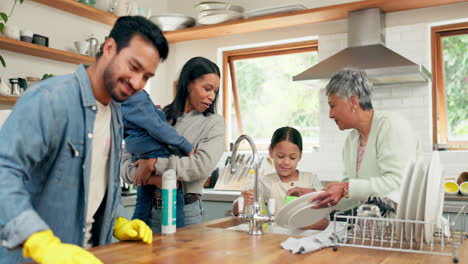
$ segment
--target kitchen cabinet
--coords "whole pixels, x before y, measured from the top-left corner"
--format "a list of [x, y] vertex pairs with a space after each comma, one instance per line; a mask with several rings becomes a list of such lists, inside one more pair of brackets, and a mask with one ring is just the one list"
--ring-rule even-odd
[[213, 189], [204, 189], [202, 197], [204, 212], [204, 222], [210, 221], [226, 217], [231, 215], [232, 209], [232, 203], [236, 198], [240, 196], [240, 191], [217, 191]]
[[[385, 12], [396, 12], [408, 10], [464, 2], [464, 0], [439, 0], [435, 1], [419, 0], [408, 1], [404, 0], [363, 0], [349, 3], [291, 12], [282, 13], [252, 18], [233, 21], [212, 25], [194, 27], [175, 31], [165, 32], [165, 36], [170, 43], [202, 39], [267, 30], [296, 26], [336, 20], [345, 19], [349, 11], [379, 7]], [[112, 25], [118, 17], [112, 14], [86, 5], [73, 0], [32, 0], [32, 1], [68, 12], [109, 25]]]

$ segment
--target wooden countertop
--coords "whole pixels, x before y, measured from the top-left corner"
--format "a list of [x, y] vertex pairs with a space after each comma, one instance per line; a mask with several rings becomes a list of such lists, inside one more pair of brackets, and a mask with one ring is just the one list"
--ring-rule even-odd
[[[280, 243], [290, 237], [289, 235], [267, 234], [260, 236], [250, 236], [246, 232], [227, 230], [222, 228], [242, 223], [238, 219], [231, 217], [186, 227], [178, 230], [176, 234], [170, 236], [154, 235], [153, 245], [146, 245], [140, 242], [122, 242], [94, 248], [89, 250], [105, 263], [122, 264], [137, 263], [141, 264], [152, 263], [213, 263], [217, 264], [236, 263], [326, 263], [342, 264], [373, 263], [415, 263], [434, 264], [453, 263], [451, 257], [425, 254], [416, 254], [346, 247], [342, 247], [335, 251], [330, 248], [323, 249], [319, 251], [302, 255], [297, 255], [281, 248]], [[459, 250], [460, 263], [468, 263], [468, 241], [466, 241]]]

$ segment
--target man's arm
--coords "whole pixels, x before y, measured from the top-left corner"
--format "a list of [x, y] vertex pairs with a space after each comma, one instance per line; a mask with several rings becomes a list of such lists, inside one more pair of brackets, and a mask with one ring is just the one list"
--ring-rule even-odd
[[45, 182], [47, 175], [31, 175], [32, 168], [43, 161], [52, 151], [51, 147], [58, 136], [54, 134], [59, 128], [48, 91], [25, 94], [18, 102], [0, 131], [0, 223], [2, 223], [1, 238], [4, 247], [11, 249], [21, 245], [26, 239], [36, 232], [49, 229], [47, 225], [32, 207], [30, 194], [24, 185], [34, 177], [36, 183]]

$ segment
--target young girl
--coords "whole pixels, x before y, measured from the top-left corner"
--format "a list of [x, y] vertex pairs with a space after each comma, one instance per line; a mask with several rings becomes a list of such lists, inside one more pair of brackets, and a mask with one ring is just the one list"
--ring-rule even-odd
[[[311, 173], [303, 172], [297, 170], [297, 166], [302, 156], [302, 137], [298, 130], [291, 127], [283, 127], [276, 130], [272, 137], [269, 149], [269, 156], [273, 161], [276, 172], [263, 176], [259, 182], [259, 191], [263, 196], [265, 201], [271, 198], [275, 198], [275, 212], [285, 205], [285, 198], [288, 190], [295, 187], [310, 188], [317, 190], [321, 190], [322, 186], [317, 176]], [[328, 219], [323, 219], [316, 223], [302, 229], [313, 229], [324, 230], [328, 225]], [[245, 204], [252, 204], [254, 199], [253, 190], [242, 191]], [[233, 204], [233, 214], [238, 215], [237, 199]]]

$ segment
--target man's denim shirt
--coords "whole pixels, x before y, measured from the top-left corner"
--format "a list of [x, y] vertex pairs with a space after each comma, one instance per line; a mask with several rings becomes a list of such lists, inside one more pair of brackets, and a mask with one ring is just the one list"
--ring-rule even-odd
[[[65, 243], [83, 245], [89, 185], [93, 133], [96, 110], [96, 103], [85, 67], [81, 64], [75, 73], [53, 78], [41, 82], [31, 88], [19, 99], [9, 117], [0, 130], [0, 235], [1, 245], [9, 250], [19, 246], [31, 235], [36, 232], [49, 229]], [[120, 211], [121, 194], [119, 176], [123, 129], [119, 103], [111, 102], [111, 134], [112, 142], [110, 156], [108, 186], [106, 196], [96, 214], [92, 232], [94, 246], [110, 243], [113, 231], [113, 226], [118, 206]], [[16, 261], [21, 250], [7, 252], [0, 247], [0, 260], [12, 263]]]

